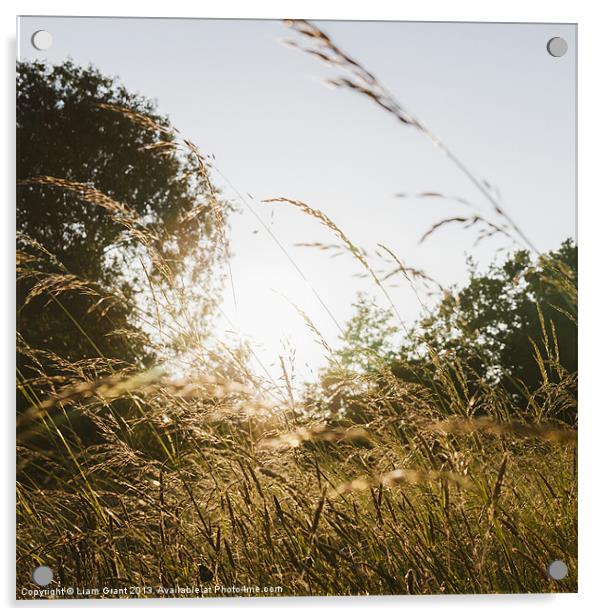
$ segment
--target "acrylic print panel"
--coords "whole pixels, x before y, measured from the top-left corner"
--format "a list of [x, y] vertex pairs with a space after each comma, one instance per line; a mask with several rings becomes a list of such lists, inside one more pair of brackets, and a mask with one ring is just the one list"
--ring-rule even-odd
[[575, 106], [576, 26], [566, 24], [424, 23], [21, 17], [17, 79], [18, 191], [17, 598], [30, 599], [576, 592], [577, 588], [577, 319], [575, 214]]

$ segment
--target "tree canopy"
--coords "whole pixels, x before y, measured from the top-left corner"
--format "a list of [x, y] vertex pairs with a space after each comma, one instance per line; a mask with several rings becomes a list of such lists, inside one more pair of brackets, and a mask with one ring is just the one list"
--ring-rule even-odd
[[[398, 331], [391, 311], [378, 308], [365, 297], [359, 297], [354, 317], [349, 322], [342, 338], [342, 344], [322, 383], [331, 383], [338, 369], [377, 372], [386, 369], [403, 381], [425, 383], [436, 390], [442, 367], [447, 365], [446, 375], [470, 396], [482, 386], [503, 388], [514, 395], [518, 403], [524, 406], [532, 395], [549, 383], [568, 382], [563, 378], [577, 373], [577, 248], [572, 240], [567, 240], [556, 250], [543, 255], [534, 261], [528, 251], [517, 251], [480, 273], [474, 262], [469, 261], [469, 281], [461, 288], [446, 291], [437, 305], [404, 336]], [[573, 408], [568, 415], [559, 410], [558, 417], [569, 422], [575, 420]], [[401, 336], [404, 341], [396, 346], [393, 342]], [[456, 366], [462, 366], [462, 375], [456, 372]]]
[[[18, 168], [17, 215], [18, 247], [35, 266], [19, 281], [19, 330], [26, 343], [74, 360], [101, 354], [135, 362], [143, 361], [149, 350], [133, 336], [126, 340], [108, 334], [134, 325], [132, 306], [140, 301], [138, 280], [148, 278], [159, 285], [160, 275], [179, 276], [200, 291], [195, 315], [202, 320], [210, 313], [216, 299], [209, 290], [213, 267], [226, 250], [216, 224], [211, 201], [216, 201], [197, 151], [178, 147], [177, 134], [166, 117], [159, 116], [154, 102], [127, 90], [117, 79], [105, 76], [93, 67], [83, 68], [69, 61], [53, 66], [38, 62], [19, 62], [17, 68], [17, 122]], [[119, 301], [112, 302], [104, 296], [118, 293]], [[54, 274], [56, 282], [49, 281], [48, 274]]]
[[[446, 294], [434, 312], [420, 323], [421, 346], [427, 346], [441, 354], [450, 354], [469, 361], [476, 372], [495, 381], [499, 379], [511, 390], [517, 388], [510, 381], [524, 385], [529, 392], [539, 385], [543, 378], [538, 356], [546, 365], [555, 362], [569, 373], [577, 371], [577, 314], [576, 309], [577, 263], [577, 248], [571, 240], [567, 240], [556, 250], [542, 256], [534, 264], [528, 251], [519, 251], [509, 256], [500, 264], [493, 264], [483, 273], [478, 273], [475, 263], [469, 262], [470, 275], [468, 284], [457, 292]], [[405, 352], [411, 354], [416, 349], [406, 348]]]

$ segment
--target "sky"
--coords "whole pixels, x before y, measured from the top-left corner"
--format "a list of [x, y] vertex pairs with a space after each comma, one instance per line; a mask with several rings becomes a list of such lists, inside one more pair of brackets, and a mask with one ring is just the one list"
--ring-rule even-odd
[[[487, 203], [456, 166], [421, 133], [398, 122], [364, 97], [323, 85], [338, 73], [311, 57], [281, 43], [295, 34], [279, 21], [174, 19], [22, 17], [19, 22], [19, 59], [44, 59], [55, 64], [69, 58], [119, 78], [128, 89], [156, 100], [160, 112], [204, 152], [215, 156], [214, 181], [238, 209], [231, 217], [232, 279], [226, 286], [222, 308], [229, 321], [252, 343], [264, 367], [276, 378], [280, 373], [279, 356], [294, 357], [296, 379], [310, 378], [325, 362], [322, 349], [293, 305], [303, 309], [330, 345], [337, 347], [339, 329], [352, 315], [357, 292], [366, 292], [385, 308], [389, 303], [372, 281], [362, 277], [362, 265], [348, 253], [330, 259], [328, 252], [297, 245], [305, 243], [339, 243], [330, 231], [291, 206], [261, 203], [276, 196], [300, 200], [328, 215], [354, 243], [367, 251], [373, 269], [394, 269], [375, 254], [379, 243], [388, 247], [408, 266], [422, 269], [445, 286], [466, 282], [466, 257], [471, 254], [483, 268], [511, 247], [504, 241], [494, 240], [474, 246], [475, 234], [450, 225], [420, 244], [421, 235], [440, 219], [468, 213], [462, 204], [414, 196], [427, 191], [468, 199], [487, 212]], [[475, 176], [495, 186], [507, 211], [540, 252], [553, 249], [576, 232], [575, 120], [576, 26], [568, 24], [513, 24], [320, 21], [319, 25], [341, 48], [371, 71], [390, 92], [434, 133]], [[420, 304], [411, 288], [399, 276], [387, 290], [402, 319], [409, 324], [420, 315]], [[569, 43], [566, 55], [555, 59], [547, 53], [546, 42], [559, 35]], [[54, 38], [50, 50], [38, 51], [31, 44], [31, 34], [46, 29]], [[227, 322], [215, 326], [232, 329]]]

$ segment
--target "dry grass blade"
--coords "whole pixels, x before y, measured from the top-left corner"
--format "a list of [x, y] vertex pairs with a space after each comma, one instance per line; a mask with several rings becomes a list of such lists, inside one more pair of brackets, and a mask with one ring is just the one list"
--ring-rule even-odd
[[[302, 242], [293, 244], [297, 247], [309, 248], [313, 248], [325, 252], [332, 252], [329, 258], [335, 258], [343, 254], [345, 250], [345, 246], [338, 244], [327, 244], [319, 242]], [[364, 250], [360, 249], [364, 255], [365, 254]]]
[[20, 417], [20, 421], [28, 419], [55, 408], [61, 404], [72, 403], [95, 396], [108, 400], [113, 399], [133, 390], [138, 390], [158, 381], [162, 375], [162, 371], [156, 369], [134, 375], [115, 374], [105, 378], [90, 381], [86, 381], [65, 387], [55, 395], [46, 399], [31, 407]]
[[364, 446], [373, 444], [370, 435], [365, 428], [356, 426], [349, 428], [332, 428], [322, 425], [308, 428], [301, 428], [297, 430], [279, 435], [276, 437], [263, 440], [260, 444], [260, 448], [268, 450], [271, 449], [280, 450], [296, 448], [308, 442], [328, 442], [333, 443], [344, 442], [348, 442]]
[[291, 304], [296, 311], [301, 317], [305, 323], [308, 328], [315, 336], [316, 341], [325, 349], [329, 356], [333, 356], [334, 354], [333, 350], [310, 317], [306, 312], [290, 299], [286, 298], [289, 304]]
[[126, 107], [112, 104], [102, 103], [98, 103], [97, 107], [104, 110], [111, 111], [128, 118], [139, 126], [148, 130], [162, 132], [167, 138], [173, 138], [174, 134], [178, 133], [177, 129], [164, 126], [147, 115], [136, 112]]
[[[42, 401], [29, 409], [21, 416], [21, 420], [32, 417], [53, 409], [62, 404], [70, 404], [83, 400], [94, 397], [107, 401], [135, 392], [140, 393], [148, 393], [160, 390], [180, 399], [190, 399], [198, 397], [207, 396], [214, 398], [222, 398], [232, 394], [252, 395], [255, 390], [239, 382], [225, 380], [209, 375], [198, 375], [193, 378], [180, 380], [166, 379], [164, 369], [156, 368], [132, 375], [117, 374], [104, 378], [90, 381], [86, 381], [67, 386], [56, 394]], [[262, 400], [259, 404], [266, 406], [267, 402]]]
[[45, 185], [60, 188], [78, 194], [87, 202], [97, 205], [111, 213], [120, 215], [132, 219], [136, 218], [136, 214], [125, 205], [115, 200], [88, 184], [50, 176], [39, 176], [33, 178], [25, 179], [18, 182], [20, 186], [37, 185]]
[[358, 248], [330, 218], [321, 211], [311, 207], [304, 202], [284, 197], [278, 197], [261, 201], [264, 203], [284, 203], [292, 205], [308, 215], [318, 220], [323, 225], [334, 232], [343, 242], [345, 246], [373, 277], [378, 282], [376, 275], [371, 269], [364, 255], [363, 251]]
[[578, 435], [576, 430], [560, 428], [541, 424], [527, 424], [515, 421], [501, 423], [486, 417], [474, 419], [449, 419], [431, 425], [428, 429], [442, 433], [468, 434], [476, 432], [501, 436], [514, 436], [524, 438], [536, 438], [550, 442], [565, 443], [576, 443]]
[[400, 199], [423, 199], [427, 198], [432, 199], [438, 199], [457, 203], [475, 210], [479, 209], [477, 206], [466, 199], [462, 197], [448, 195], [434, 191], [427, 191], [417, 194], [398, 193], [394, 196]]
[[467, 229], [476, 225], [481, 225], [483, 229], [475, 241], [475, 245], [487, 237], [500, 234], [514, 242], [514, 238], [503, 228], [477, 215], [470, 217], [450, 217], [442, 220], [433, 225], [420, 239], [418, 243], [422, 243], [436, 231], [442, 227], [452, 224], [457, 223], [463, 224], [464, 228]]
[[381, 281], [371, 267], [366, 258], [363, 251], [355, 245], [337, 225], [325, 214], [321, 211], [311, 207], [302, 201], [291, 199], [284, 197], [278, 197], [261, 201], [264, 203], [285, 203], [293, 206], [299, 209], [306, 214], [316, 219], [323, 225], [335, 233], [342, 241], [344, 245], [361, 264], [375, 283], [380, 289], [391, 306], [403, 328], [406, 329], [405, 324], [395, 305]]
[[537, 249], [504, 209], [487, 182], [480, 181], [448, 147], [418, 119], [399, 103], [396, 99], [379, 81], [375, 76], [341, 50], [319, 27], [305, 20], [285, 20], [284, 23], [301, 35], [301, 42], [290, 40], [284, 41], [289, 45], [317, 58], [329, 65], [342, 71], [343, 75], [327, 81], [329, 85], [354, 91], [368, 98], [405, 125], [414, 127], [444, 153], [475, 187], [493, 208], [494, 214], [502, 218], [528, 247], [538, 254]]
[[[90, 283], [81, 280], [75, 276], [61, 273], [59, 274], [45, 274], [44, 278], [32, 286], [24, 299], [24, 305], [28, 304], [35, 298], [43, 294], [56, 295], [68, 292], [75, 292], [95, 298], [101, 298], [100, 294], [92, 288]], [[20, 278], [34, 276], [38, 273], [29, 271]], [[49, 303], [52, 298], [48, 298]]]
[[400, 272], [410, 283], [414, 279], [419, 279], [427, 283], [432, 284], [437, 287], [439, 291], [443, 292], [444, 290], [442, 285], [423, 271], [412, 267], [406, 266], [393, 251], [386, 246], [379, 243], [378, 246], [384, 250], [393, 260], [396, 264], [397, 268], [385, 276], [381, 281], [384, 281]]
[[149, 247], [152, 241], [158, 242], [159, 238], [149, 230], [136, 213], [124, 204], [117, 201], [99, 190], [88, 184], [50, 176], [39, 176], [17, 181], [20, 186], [44, 185], [50, 186], [71, 192], [77, 195], [86, 202], [104, 209], [112, 218], [116, 222], [122, 225], [132, 237], [137, 238], [144, 246]]
[[158, 131], [164, 134], [167, 139], [155, 142], [144, 146], [145, 149], [161, 148], [176, 149], [181, 149], [190, 153], [196, 161], [199, 174], [209, 193], [209, 204], [200, 204], [185, 213], [182, 219], [183, 223], [190, 222], [209, 208], [216, 218], [221, 239], [225, 244], [224, 225], [224, 220], [221, 203], [218, 197], [218, 191], [211, 179], [206, 158], [195, 144], [189, 140], [181, 137], [179, 131], [174, 127], [169, 128], [164, 126], [147, 116], [116, 105], [104, 104], [98, 104], [100, 108], [114, 112], [128, 118], [138, 125], [149, 130]]
[[397, 469], [383, 474], [360, 477], [348, 482], [342, 483], [329, 493], [332, 498], [347, 493], [366, 490], [370, 488], [379, 486], [392, 487], [406, 483], [415, 484], [425, 484], [440, 481], [447, 483], [451, 483], [463, 488], [468, 489], [473, 487], [472, 482], [466, 478], [455, 473], [441, 471], [406, 469]]
[[292, 40], [284, 41], [287, 45], [298, 48], [331, 66], [339, 68], [348, 73], [349, 77], [342, 76], [328, 81], [330, 85], [357, 91], [373, 100], [375, 103], [394, 115], [401, 122], [408, 125], [413, 125], [421, 130], [424, 130], [417, 119], [411, 116], [379, 82], [376, 78], [360, 64], [340, 49], [333, 40], [315, 25], [305, 20], [286, 20], [284, 23], [302, 35], [305, 45]]
[[491, 499], [491, 505], [493, 506], [496, 504], [500, 497], [509, 457], [508, 452], [505, 452], [496, 479], [492, 492]]

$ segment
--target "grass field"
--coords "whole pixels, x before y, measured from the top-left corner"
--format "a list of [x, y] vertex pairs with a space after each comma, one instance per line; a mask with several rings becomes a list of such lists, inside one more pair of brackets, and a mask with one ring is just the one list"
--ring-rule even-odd
[[[46, 590], [76, 589], [66, 598], [265, 595], [334, 595], [577, 592], [577, 423], [562, 418], [576, 416], [576, 373], [565, 370], [554, 339], [554, 323], [543, 323], [539, 339], [523, 341], [534, 348], [532, 360], [540, 375], [539, 385], [521, 395], [483, 377], [476, 389], [473, 365], [426, 349], [422, 366], [404, 365], [414, 376], [404, 380], [389, 362], [376, 356], [374, 369], [366, 371], [343, 368], [335, 351], [322, 340], [331, 368], [313, 400], [292, 386], [284, 362], [282, 380], [276, 384], [253, 374], [242, 350], [223, 344], [207, 349], [203, 335], [185, 315], [197, 298], [171, 262], [155, 247], [151, 228], [126, 206], [86, 184], [51, 176], [21, 179], [27, 185], [65, 191], [98, 208], [146, 252], [155, 273], [146, 286], [146, 303], [134, 305], [115, 290], [109, 293], [57, 266], [52, 249], [22, 235], [18, 261], [20, 280], [29, 284], [18, 309], [33, 301], [59, 306], [70, 293], [89, 298], [91, 315], [104, 320], [106, 306], [123, 304], [138, 327], [144, 321], [144, 347], [162, 361], [153, 366], [102, 353], [68, 358], [29, 344], [27, 331], [18, 331], [20, 413], [17, 418], [17, 598], [30, 598], [39, 589], [30, 578], [35, 565], [49, 565], [55, 577]], [[352, 72], [358, 79], [334, 84], [368, 97], [405, 124], [436, 140], [364, 70], [306, 22], [293, 23], [304, 45], [327, 56], [335, 67]], [[228, 228], [206, 157], [177, 134], [156, 147], [179, 148], [194, 160], [200, 178], [209, 186], [207, 201], [225, 254]], [[375, 293], [386, 293], [384, 284], [363, 253], [328, 216], [295, 199], [276, 199], [326, 227], [374, 282]], [[468, 224], [486, 234], [509, 235], [528, 247], [528, 239], [484, 188], [493, 218], [477, 216], [437, 224]], [[576, 283], [566, 275], [558, 291], [576, 316]], [[548, 576], [548, 565], [556, 559], [567, 563], [568, 575], [560, 581]], [[142, 127], [153, 120], [117, 108], [107, 109]], [[113, 333], [124, 343], [142, 334], [133, 326]], [[165, 338], [173, 342], [171, 357], [165, 359]], [[307, 317], [308, 335], [321, 338]], [[78, 325], [82, 340], [93, 333]]]

